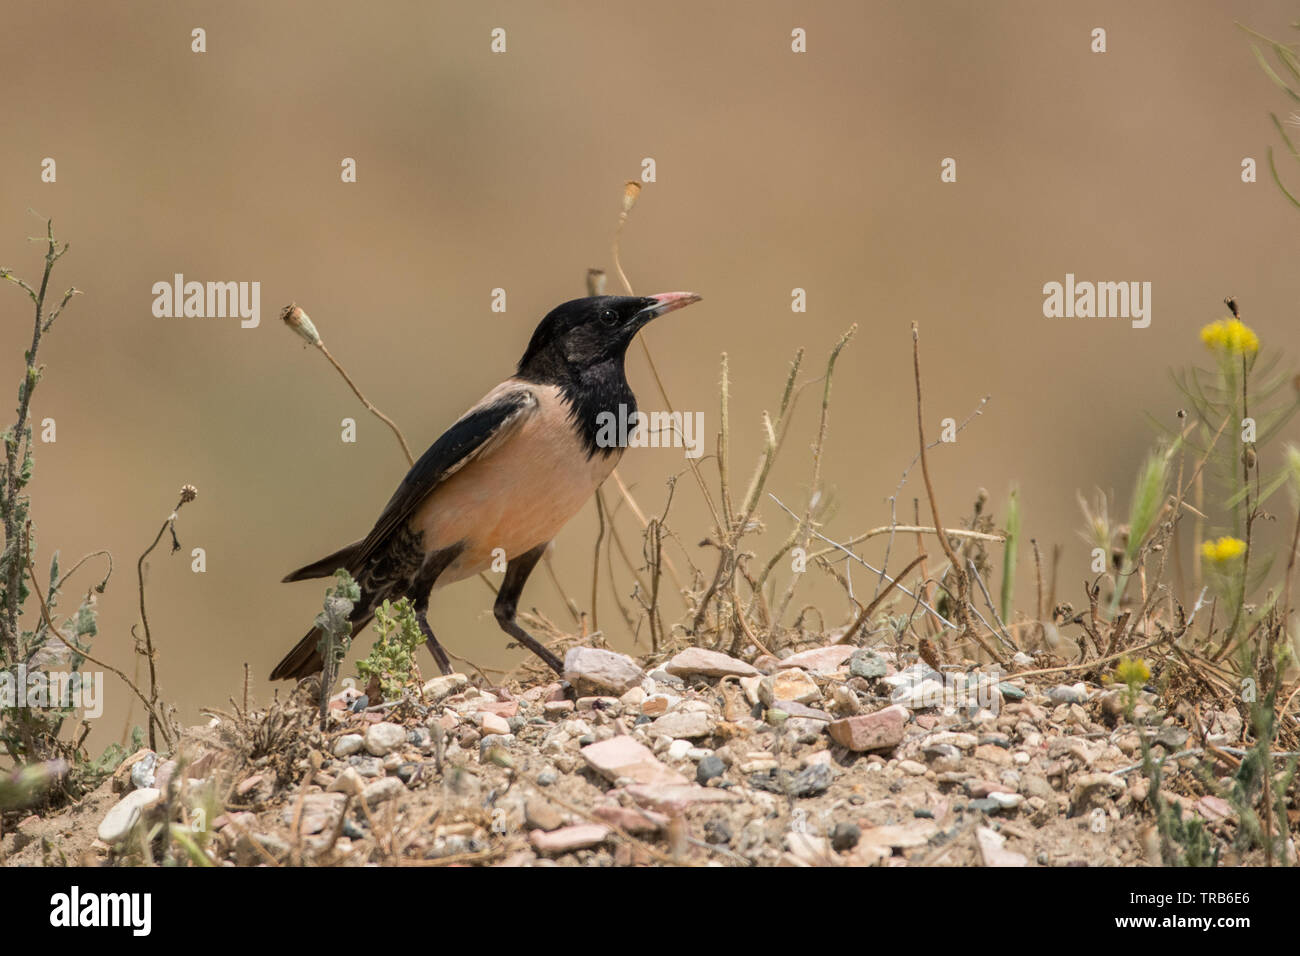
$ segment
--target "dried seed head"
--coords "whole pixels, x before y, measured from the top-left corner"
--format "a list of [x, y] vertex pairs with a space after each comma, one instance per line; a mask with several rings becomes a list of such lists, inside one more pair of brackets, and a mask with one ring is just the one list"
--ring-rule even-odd
[[625, 217], [629, 214], [636, 203], [642, 187], [640, 182], [634, 180], [630, 180], [625, 183], [622, 204], [622, 215]]
[[294, 302], [282, 310], [280, 317], [289, 328], [305, 340], [308, 344], [317, 345], [321, 344], [321, 339], [316, 329], [307, 314]]
[[191, 502], [197, 498], [197, 488], [191, 484], [187, 484], [182, 487], [180, 494], [180, 503], [182, 504]]

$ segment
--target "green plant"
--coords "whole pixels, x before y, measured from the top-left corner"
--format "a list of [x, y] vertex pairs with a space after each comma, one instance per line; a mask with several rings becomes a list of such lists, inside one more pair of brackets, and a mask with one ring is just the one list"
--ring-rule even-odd
[[[0, 522], [3, 526], [4, 548], [0, 555], [0, 679], [10, 691], [24, 691], [22, 698], [0, 694], [0, 741], [14, 765], [35, 764], [38, 770], [18, 772], [21, 779], [38, 778], [46, 791], [59, 779], [65, 792], [74, 794], [93, 785], [117, 763], [109, 753], [93, 762], [82, 747], [89, 728], [84, 723], [75, 741], [61, 737], [66, 721], [75, 716], [75, 702], [48, 679], [54, 670], [76, 681], [95, 679], [80, 673], [90, 641], [97, 634], [95, 596], [104, 591], [112, 570], [111, 556], [102, 551], [88, 554], [63, 573], [57, 550], [50, 558], [46, 595], [40, 593], [34, 563], [36, 539], [27, 489], [34, 472], [32, 398], [45, 370], [38, 353], [45, 337], [79, 290], [69, 287], [54, 306], [49, 285], [55, 265], [68, 251], [70, 245], [56, 241], [51, 221], [46, 221], [45, 235], [37, 240], [45, 245], [44, 266], [40, 282], [34, 287], [7, 268], [0, 269], [0, 278], [17, 286], [26, 294], [34, 308], [31, 343], [25, 351], [25, 370], [18, 389], [14, 421], [2, 434], [4, 453], [0, 463]], [[70, 577], [94, 557], [107, 557], [108, 568], [100, 582], [88, 588], [75, 611], [61, 626], [55, 623], [62, 592]], [[23, 627], [23, 616], [34, 590], [41, 605], [33, 627]], [[48, 772], [51, 766], [65, 767], [69, 773], [55, 776]]]
[[375, 688], [386, 702], [401, 698], [403, 687], [411, 681], [416, 662], [415, 652], [425, 641], [409, 599], [403, 597], [395, 605], [386, 600], [376, 611], [375, 625], [379, 635], [368, 656], [357, 663], [358, 674], [366, 682], [368, 694]]

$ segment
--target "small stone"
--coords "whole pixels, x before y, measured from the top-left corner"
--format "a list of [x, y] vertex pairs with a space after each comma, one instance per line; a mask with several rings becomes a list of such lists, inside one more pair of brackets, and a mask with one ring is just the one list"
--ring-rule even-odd
[[1021, 700], [1025, 698], [1026, 693], [1023, 689], [1008, 682], [1000, 682], [997, 686], [999, 691], [1004, 698], [1008, 700]]
[[831, 832], [831, 844], [833, 849], [839, 852], [846, 852], [856, 847], [861, 837], [861, 829], [857, 824], [849, 822], [839, 822], [834, 825]]
[[538, 785], [543, 787], [553, 785], [558, 779], [558, 775], [555, 771], [547, 770], [538, 775], [536, 781]]
[[1023, 796], [1017, 793], [1008, 793], [999, 791], [989, 792], [988, 798], [994, 802], [1001, 809], [1012, 809], [1021, 805], [1026, 800]]
[[899, 762], [898, 767], [903, 773], [913, 776], [920, 776], [925, 774], [927, 769], [924, 764], [911, 760], [903, 760]]
[[130, 768], [130, 778], [132, 785], [137, 789], [144, 789], [153, 788], [155, 783], [155, 770], [157, 762], [157, 754], [150, 750]]
[[631, 834], [653, 833], [658, 831], [668, 824], [669, 818], [662, 814], [639, 807], [605, 806], [595, 807], [593, 815]]
[[664, 694], [656, 694], [646, 698], [640, 705], [640, 711], [643, 716], [656, 717], [664, 715], [677, 699]]
[[852, 751], [865, 751], [891, 749], [903, 741], [908, 716], [904, 708], [894, 705], [874, 713], [854, 716], [829, 723], [829, 733], [836, 743]]
[[531, 832], [529, 838], [535, 849], [544, 854], [561, 854], [593, 846], [604, 841], [611, 831], [609, 827], [599, 824], [588, 823], [565, 827], [549, 832], [537, 828]]
[[484, 735], [510, 735], [510, 729], [508, 721], [503, 717], [491, 712], [480, 712], [478, 716], [480, 721], [479, 725]]
[[426, 701], [436, 703], [449, 696], [462, 690], [468, 686], [468, 677], [460, 672], [433, 678], [425, 683], [422, 688], [422, 695]]
[[710, 714], [702, 712], [687, 712], [677, 711], [664, 715], [653, 722], [650, 727], [652, 733], [676, 739], [696, 739], [710, 736], [714, 729], [714, 720]]
[[559, 701], [550, 701], [543, 704], [543, 711], [545, 716], [553, 720], [558, 718], [565, 717], [573, 713], [575, 709], [575, 705], [573, 701], [565, 700]]
[[1155, 737], [1155, 742], [1167, 748], [1172, 752], [1182, 750], [1190, 735], [1188, 729], [1172, 725], [1161, 726]]
[[781, 661], [782, 668], [799, 668], [819, 674], [832, 674], [839, 670], [857, 650], [851, 645], [832, 645], [803, 651], [795, 654]]
[[724, 761], [716, 755], [711, 755], [700, 760], [696, 770], [696, 781], [701, 785], [706, 785], [709, 780], [722, 777], [727, 769]]
[[830, 843], [826, 838], [799, 831], [790, 831], [785, 834], [784, 842], [787, 852], [785, 857], [786, 863], [798, 866], [824, 866], [830, 861]]
[[347, 766], [327, 789], [330, 792], [337, 792], [354, 796], [360, 795], [365, 789], [364, 779], [355, 767]]
[[682, 651], [669, 660], [664, 668], [669, 674], [680, 677], [695, 675], [717, 678], [728, 676], [750, 677], [759, 675], [759, 671], [751, 665], [720, 652], [693, 646]]
[[717, 817], [706, 822], [704, 826], [704, 837], [706, 842], [713, 845], [727, 845], [733, 840], [733, 834], [731, 828], [725, 818]]
[[824, 793], [828, 790], [833, 779], [834, 773], [830, 765], [826, 763], [819, 762], [811, 764], [803, 770], [796, 774], [790, 785], [790, 794], [794, 797], [799, 798], [815, 796]]
[[301, 804], [296, 800], [289, 802], [282, 810], [282, 822], [291, 828], [296, 814], [299, 822], [299, 832], [303, 835], [310, 835], [320, 833], [336, 825], [343, 810], [345, 796], [339, 793], [309, 793], [302, 798]]
[[613, 783], [625, 778], [635, 783], [651, 785], [660, 783], [673, 785], [690, 783], [687, 779], [658, 760], [650, 750], [628, 735], [619, 735], [602, 742], [592, 744], [582, 749], [581, 754], [591, 768]]
[[820, 699], [821, 692], [817, 685], [803, 670], [796, 668], [788, 668], [763, 678], [758, 685], [759, 700], [768, 707], [773, 707], [778, 701], [791, 701], [807, 704]]
[[406, 732], [404, 728], [397, 724], [386, 722], [380, 722], [371, 725], [367, 730], [365, 736], [365, 748], [373, 756], [382, 757], [403, 746], [406, 742]]
[[372, 809], [379, 804], [396, 797], [403, 793], [406, 789], [402, 782], [396, 777], [385, 777], [368, 784], [363, 792], [362, 797], [368, 807]]
[[378, 758], [362, 754], [357, 754], [348, 758], [348, 764], [352, 767], [364, 778], [374, 778], [382, 776], [384, 772], [381, 762]]
[[667, 749], [667, 755], [670, 760], [677, 761], [684, 760], [691, 747], [689, 740], [679, 739], [674, 739]]
[[600, 689], [605, 689], [621, 694], [642, 682], [644, 673], [634, 660], [628, 656], [597, 648], [573, 647], [566, 654], [564, 665], [564, 677], [574, 683], [581, 682]]
[[1028, 863], [1028, 859], [1023, 855], [1004, 849], [1005, 837], [988, 827], [976, 827], [976, 839], [985, 867], [1025, 867]]
[[156, 761], [156, 754], [148, 748], [141, 748], [122, 762], [113, 773], [111, 788], [114, 793], [126, 792], [132, 788], [132, 772], [136, 763], [152, 756]]
[[888, 673], [888, 664], [882, 657], [867, 649], [858, 649], [853, 652], [849, 658], [849, 669], [852, 676], [866, 679], [883, 678]]
[[642, 686], [636, 686], [624, 693], [619, 699], [620, 703], [626, 707], [639, 708], [648, 695]]
[[1047, 691], [1047, 697], [1056, 704], [1083, 703], [1088, 700], [1088, 693], [1085, 685], [1081, 682], [1074, 685], [1058, 685], [1051, 688]]
[[538, 829], [546, 831], [556, 830], [565, 824], [565, 819], [562, 813], [546, 800], [536, 799], [528, 799], [525, 805], [525, 824], [528, 829]]
[[139, 820], [143, 811], [155, 805], [161, 799], [161, 791], [155, 788], [142, 788], [129, 793], [110, 809], [97, 828], [97, 838], [106, 844], [114, 845], [126, 838]]
[[336, 741], [333, 751], [335, 757], [344, 758], [361, 752], [365, 745], [365, 738], [359, 734], [345, 734]]

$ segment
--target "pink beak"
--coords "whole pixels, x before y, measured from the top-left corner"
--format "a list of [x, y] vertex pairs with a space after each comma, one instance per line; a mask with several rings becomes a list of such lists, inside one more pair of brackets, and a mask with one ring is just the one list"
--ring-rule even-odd
[[689, 292], [671, 292], [648, 296], [655, 304], [644, 309], [641, 313], [646, 321], [687, 306], [701, 300], [702, 296]]

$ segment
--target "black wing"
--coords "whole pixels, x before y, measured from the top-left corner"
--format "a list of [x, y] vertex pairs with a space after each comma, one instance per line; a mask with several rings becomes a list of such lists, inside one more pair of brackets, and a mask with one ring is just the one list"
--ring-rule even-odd
[[425, 498], [443, 481], [486, 450], [508, 437], [538, 406], [537, 396], [526, 387], [518, 387], [489, 398], [468, 412], [448, 429], [414, 464], [390, 499], [371, 532], [358, 544], [353, 556], [359, 567], [386, 541], [390, 534], [406, 522]]

